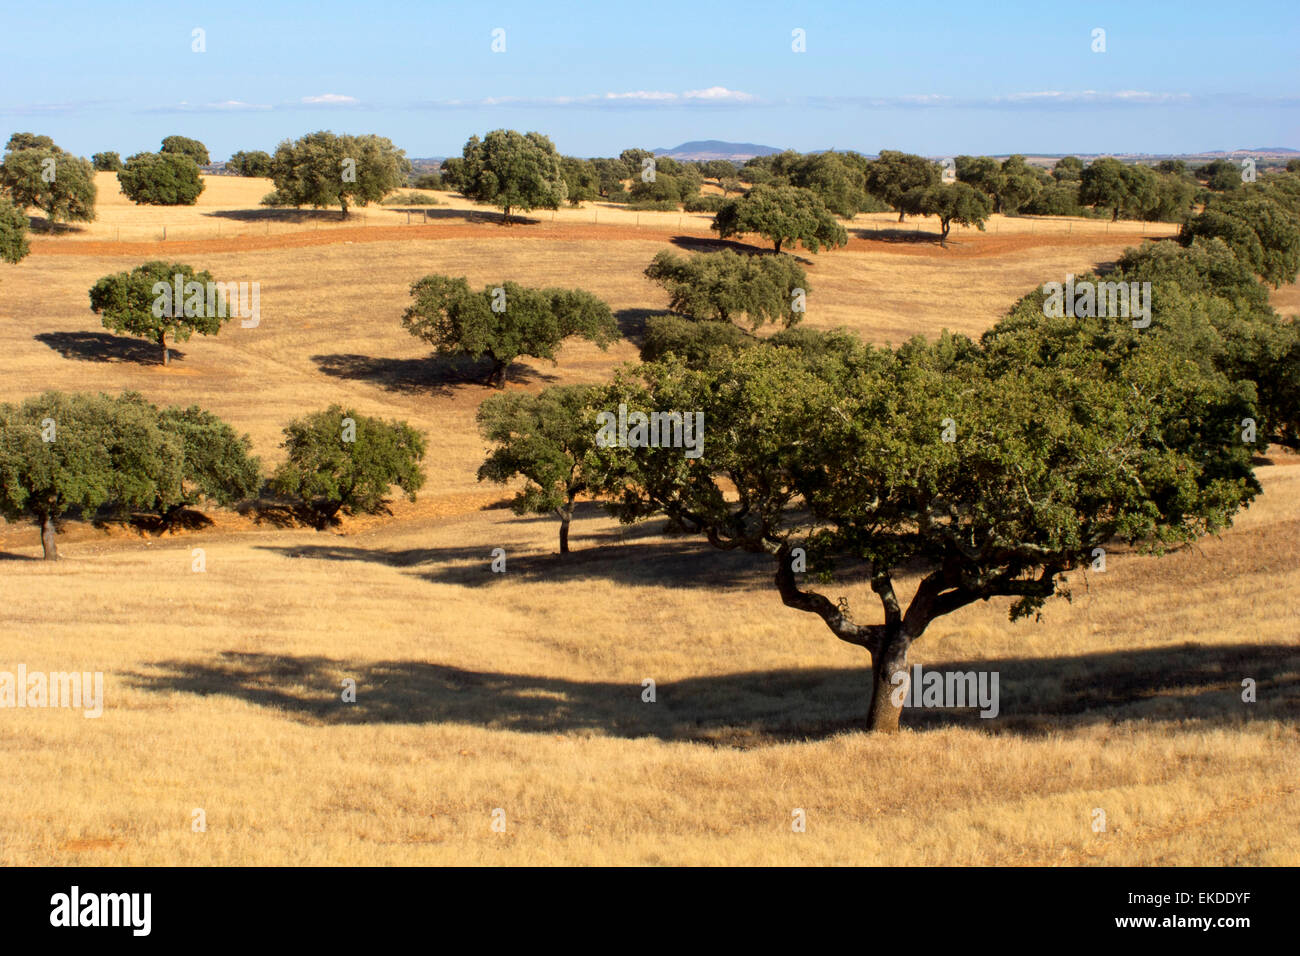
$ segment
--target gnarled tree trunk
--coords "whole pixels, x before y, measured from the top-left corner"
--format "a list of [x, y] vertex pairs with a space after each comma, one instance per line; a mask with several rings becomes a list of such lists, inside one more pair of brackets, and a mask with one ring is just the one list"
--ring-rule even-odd
[[872, 654], [872, 667], [873, 675], [872, 696], [868, 714], [868, 729], [879, 733], [896, 733], [899, 729], [902, 707], [910, 678], [907, 665], [907, 655], [911, 642], [899, 628], [892, 636], [886, 638], [882, 646]]

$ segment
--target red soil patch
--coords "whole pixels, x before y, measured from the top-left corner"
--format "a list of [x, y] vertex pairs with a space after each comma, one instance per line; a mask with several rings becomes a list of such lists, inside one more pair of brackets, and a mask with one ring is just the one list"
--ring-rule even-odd
[[[146, 257], [175, 254], [237, 252], [368, 242], [463, 239], [527, 239], [565, 241], [625, 241], [677, 237], [695, 241], [709, 241], [709, 235], [651, 226], [540, 223], [508, 226], [486, 223], [343, 227], [266, 236], [249, 235], [215, 239], [142, 242], [70, 241], [37, 238], [31, 241], [32, 255], [103, 256]], [[1144, 237], [1140, 230], [1113, 230], [1102, 233], [1061, 234], [1035, 233], [1000, 235], [964, 235], [942, 246], [935, 240], [896, 241], [851, 237], [846, 249], [925, 257], [999, 257], [1038, 247], [1083, 247], [1108, 246], [1140, 242]], [[766, 244], [754, 244], [754, 248], [766, 249]], [[803, 250], [788, 250], [804, 256]]]

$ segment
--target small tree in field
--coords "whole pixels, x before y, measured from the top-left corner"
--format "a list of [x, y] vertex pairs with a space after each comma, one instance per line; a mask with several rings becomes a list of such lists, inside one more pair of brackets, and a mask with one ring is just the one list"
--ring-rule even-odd
[[158, 414], [159, 428], [177, 439], [183, 454], [179, 490], [174, 500], [161, 499], [156, 503], [166, 528], [173, 526], [181, 510], [205, 499], [223, 507], [256, 495], [261, 482], [260, 461], [251, 454], [251, 442], [247, 435], [240, 436], [231, 426], [213, 414], [197, 406], [164, 408]]
[[193, 160], [197, 166], [204, 166], [209, 165], [210, 159], [207, 147], [200, 141], [188, 137], [173, 135], [164, 138], [161, 143], [160, 152], [164, 154], [176, 154], [186, 156]]
[[411, 168], [409, 160], [389, 139], [373, 135], [337, 135], [328, 131], [317, 131], [294, 141], [282, 141], [272, 158], [270, 175], [276, 187], [280, 205], [310, 205], [319, 209], [337, 205], [341, 208], [341, 218], [348, 218], [350, 205], [364, 206], [379, 201], [390, 192], [406, 184]]
[[535, 132], [521, 134], [516, 131], [503, 129], [490, 132], [480, 141], [477, 136], [472, 136], [463, 149], [463, 161], [457, 172], [459, 189], [468, 198], [490, 203], [502, 208], [504, 221], [508, 225], [512, 209], [530, 210], [536, 208], [557, 209], [567, 197], [567, 185], [561, 159], [549, 137]]
[[31, 252], [27, 238], [29, 223], [28, 217], [20, 210], [7, 200], [0, 198], [0, 260], [15, 264]]
[[256, 150], [252, 151], [239, 151], [233, 154], [226, 164], [226, 169], [237, 175], [245, 177], [259, 177], [270, 178], [272, 170], [272, 157], [264, 151]]
[[234, 310], [222, 305], [216, 293], [220, 291], [207, 271], [197, 272], [187, 264], [150, 261], [132, 270], [103, 277], [89, 291], [91, 310], [102, 315], [104, 327], [114, 332], [122, 332], [156, 341], [162, 352], [162, 365], [170, 365], [170, 356], [167, 341], [169, 334], [175, 342], [186, 341], [194, 334], [215, 335]]
[[671, 310], [698, 319], [724, 321], [747, 319], [755, 329], [767, 322], [788, 327], [803, 318], [804, 300], [810, 290], [805, 272], [793, 258], [786, 256], [760, 255], [741, 256], [730, 249], [683, 258], [667, 250], [659, 253], [645, 271], [647, 277], [663, 286], [669, 293]]
[[102, 171], [117, 172], [123, 168], [123, 164], [119, 154], [113, 151], [106, 151], [93, 154], [91, 158], [93, 168], [97, 171]]
[[918, 155], [891, 150], [882, 150], [877, 160], [867, 163], [865, 182], [867, 191], [899, 212], [899, 222], [903, 222], [907, 211], [904, 200], [908, 193], [919, 188], [923, 189], [938, 183], [940, 179], [940, 168], [933, 162]]
[[275, 473], [270, 484], [275, 493], [304, 501], [316, 514], [318, 529], [337, 521], [338, 512], [374, 514], [384, 511], [392, 486], [397, 486], [411, 502], [426, 480], [420, 465], [427, 449], [424, 436], [404, 422], [382, 420], [357, 414], [354, 410], [334, 404], [327, 409], [294, 421], [284, 429], [285, 439], [281, 447], [288, 450], [288, 458]]
[[832, 248], [848, 244], [847, 231], [836, 220], [819, 197], [810, 190], [791, 186], [757, 185], [742, 197], [727, 202], [716, 215], [711, 227], [723, 238], [748, 233], [756, 233], [773, 242], [775, 252], [779, 252], [784, 244], [799, 241], [808, 251], [817, 252], [823, 247]]
[[569, 554], [569, 532], [576, 496], [593, 488], [601, 471], [601, 451], [596, 444], [595, 416], [602, 389], [597, 386], [577, 385], [547, 388], [536, 396], [518, 392], [490, 396], [479, 408], [477, 419], [482, 437], [496, 445], [478, 471], [478, 479], [505, 484], [520, 475], [528, 481], [512, 501], [515, 514], [556, 514], [560, 520], [559, 553]]
[[53, 230], [56, 221], [94, 221], [97, 187], [94, 181], [94, 169], [89, 161], [69, 154], [54, 146], [12, 150], [6, 153], [0, 171], [0, 186], [20, 209], [35, 207], [45, 212], [49, 229]]
[[618, 327], [607, 304], [585, 290], [543, 289], [526, 288], [510, 281], [474, 293], [465, 279], [431, 274], [416, 282], [410, 291], [415, 301], [403, 314], [403, 326], [415, 336], [431, 344], [439, 354], [491, 359], [493, 364], [486, 383], [504, 389], [507, 370], [516, 357], [525, 356], [552, 359], [565, 338], [576, 335], [594, 342], [603, 349], [618, 337]]
[[0, 405], [0, 511], [7, 520], [34, 520], [40, 529], [45, 560], [57, 560], [56, 525], [68, 513], [92, 516], [104, 504], [120, 508], [143, 507], [173, 500], [180, 483], [181, 454], [178, 442], [159, 427], [155, 409], [137, 395], [111, 396], [49, 392], [16, 405]]
[[129, 157], [117, 176], [123, 194], [137, 204], [150, 205], [194, 205], [206, 186], [200, 176], [199, 167], [189, 155], [173, 152], [169, 153], [140, 153]]
[[953, 222], [968, 226], [974, 226], [982, 231], [991, 212], [991, 202], [984, 193], [963, 182], [926, 187], [916, 199], [914, 209], [918, 214], [935, 216], [939, 219], [941, 227], [941, 242], [946, 242]]

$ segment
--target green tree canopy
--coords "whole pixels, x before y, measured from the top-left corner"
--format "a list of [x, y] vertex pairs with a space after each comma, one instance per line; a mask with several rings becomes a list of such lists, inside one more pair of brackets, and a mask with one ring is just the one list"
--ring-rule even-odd
[[536, 208], [556, 209], [567, 197], [567, 187], [559, 154], [549, 138], [537, 132], [521, 134], [513, 130], [500, 129], [488, 133], [482, 140], [473, 135], [463, 148], [463, 166], [459, 177], [461, 192], [469, 198], [495, 205], [503, 209], [504, 221], [508, 224], [513, 208], [526, 211]]
[[0, 198], [0, 261], [16, 264], [31, 252], [27, 238], [29, 227], [29, 219], [23, 212], [6, 199]]
[[120, 155], [116, 152], [110, 151], [96, 153], [92, 155], [91, 160], [94, 170], [99, 171], [117, 172], [123, 168], [123, 164]]
[[45, 559], [57, 560], [57, 522], [69, 514], [92, 516], [105, 505], [116, 508], [149, 507], [174, 501], [181, 484], [182, 454], [178, 441], [160, 428], [155, 409], [133, 392], [116, 398], [105, 395], [69, 394], [51, 391], [16, 405], [0, 405], [0, 511], [7, 520], [34, 520], [40, 528]]
[[197, 406], [164, 408], [158, 414], [159, 428], [178, 439], [182, 455], [180, 488], [175, 500], [159, 500], [158, 506], [166, 525], [171, 526], [181, 510], [205, 499], [223, 507], [256, 495], [261, 483], [261, 465], [259, 459], [251, 454], [251, 442], [247, 434], [241, 436], [228, 424], [212, 413]]
[[190, 156], [179, 152], [161, 153], [139, 153], [129, 157], [117, 176], [123, 194], [137, 204], [156, 205], [194, 205], [205, 187], [198, 166]]
[[204, 166], [209, 165], [210, 161], [209, 153], [206, 146], [198, 140], [178, 135], [173, 135], [164, 138], [161, 143], [160, 153], [175, 154], [187, 156], [198, 166]]
[[865, 176], [865, 184], [868, 191], [899, 213], [899, 221], [904, 222], [906, 211], [904, 198], [909, 191], [937, 184], [940, 180], [940, 169], [935, 163], [918, 155], [882, 149], [877, 160], [868, 163]]
[[847, 244], [847, 231], [834, 217], [819, 197], [810, 190], [791, 186], [757, 185], [744, 196], [727, 202], [716, 215], [711, 228], [723, 238], [749, 233], [761, 235], [773, 243], [775, 251], [780, 252], [782, 245], [798, 241], [807, 249], [815, 253], [823, 247], [833, 248]]
[[1231, 248], [1238, 258], [1262, 279], [1277, 288], [1284, 283], [1294, 282], [1300, 269], [1300, 223], [1295, 214], [1254, 187], [1211, 198], [1204, 210], [1186, 223], [1180, 235], [1181, 242], [1189, 244], [1197, 238], [1220, 238]]
[[6, 152], [30, 149], [47, 149], [60, 151], [51, 137], [44, 135], [39, 135], [28, 132], [16, 132], [11, 135], [5, 147]]
[[806, 297], [810, 289], [805, 271], [792, 257], [777, 255], [739, 255], [730, 249], [683, 258], [667, 250], [657, 254], [644, 275], [666, 288], [670, 297], [669, 308], [692, 318], [726, 322], [745, 318], [755, 329], [768, 322], [788, 327], [802, 319]]
[[[1013, 618], [1032, 614], [1067, 583], [1063, 575], [1093, 560], [1093, 550], [1119, 537], [1158, 552], [1221, 529], [1258, 490], [1236, 424], [1251, 411], [1250, 392], [1191, 362], [1166, 339], [1136, 336], [1122, 354], [1100, 353], [1090, 340], [1123, 332], [1110, 320], [1049, 320], [1003, 332], [982, 346], [957, 335], [911, 342], [896, 351], [858, 346], [833, 363], [812, 364], [819, 351], [756, 347], [720, 354], [703, 370], [670, 360], [643, 367], [639, 378], [620, 377], [606, 402], [623, 401], [631, 409], [702, 409], [708, 429], [703, 457], [690, 461], [674, 448], [621, 449], [611, 472], [615, 512], [626, 521], [660, 512], [719, 547], [774, 555], [776, 587], [785, 605], [817, 615], [837, 638], [867, 649], [875, 673], [869, 726], [886, 731], [898, 728], [899, 709], [890, 697], [906, 670], [908, 650], [935, 618], [978, 601], [1011, 597]], [[846, 564], [861, 571], [882, 604], [876, 621], [861, 621], [843, 599], [838, 602], [798, 578], [806, 560], [807, 570], [835, 576]], [[922, 576], [909, 603], [895, 591], [895, 580], [903, 572]]]
[[238, 176], [270, 178], [272, 174], [272, 158], [269, 153], [259, 150], [252, 151], [236, 151], [226, 163], [226, 169]]
[[20, 209], [35, 207], [46, 213], [48, 227], [52, 230], [57, 221], [94, 221], [97, 194], [93, 167], [88, 160], [68, 154], [55, 146], [41, 146], [12, 150], [6, 153], [0, 171], [0, 186]]
[[991, 210], [991, 203], [983, 193], [963, 181], [926, 187], [916, 198], [912, 210], [920, 214], [937, 216], [941, 226], [941, 241], [946, 241], [953, 221], [966, 226], [974, 226], [982, 232]]
[[411, 502], [426, 480], [420, 466], [427, 449], [424, 437], [404, 421], [385, 421], [356, 413], [354, 409], [336, 405], [291, 422], [284, 430], [288, 459], [276, 470], [270, 486], [279, 495], [303, 501], [316, 515], [318, 529], [337, 521], [338, 512], [375, 514], [384, 511], [392, 486], [397, 486]]
[[579, 289], [529, 288], [510, 281], [473, 292], [466, 279], [430, 274], [417, 281], [410, 290], [415, 302], [403, 314], [403, 326], [413, 335], [431, 344], [439, 354], [491, 359], [493, 364], [486, 382], [503, 389], [509, 364], [522, 355], [554, 360], [563, 339], [576, 335], [594, 342], [603, 349], [619, 336], [618, 326], [607, 304], [588, 292]]
[[477, 419], [482, 437], [495, 446], [478, 471], [478, 479], [504, 483], [523, 476], [526, 485], [516, 494], [511, 504], [515, 514], [556, 514], [560, 520], [560, 554], [569, 554], [569, 533], [576, 497], [599, 485], [603, 471], [603, 450], [597, 447], [595, 419], [604, 390], [596, 385], [551, 386], [535, 396], [520, 391], [491, 396], [478, 408]]
[[286, 140], [280, 143], [272, 159], [270, 175], [276, 187], [277, 204], [323, 208], [339, 205], [342, 218], [348, 218], [350, 205], [366, 206], [405, 184], [412, 167], [403, 150], [397, 149], [389, 139], [371, 134], [359, 136], [335, 134], [329, 131], [318, 131], [306, 135], [295, 141]]
[[[167, 337], [179, 342], [188, 340], [193, 334], [216, 335], [223, 323], [233, 316], [234, 310], [222, 296], [223, 287], [215, 284], [210, 272], [196, 272], [190, 265], [154, 260], [143, 264], [132, 270], [102, 277], [89, 291], [91, 311], [102, 315], [104, 327], [116, 332], [123, 332], [155, 341], [162, 350], [162, 364], [168, 365], [170, 360]], [[176, 288], [178, 274], [181, 278], [179, 295]]]

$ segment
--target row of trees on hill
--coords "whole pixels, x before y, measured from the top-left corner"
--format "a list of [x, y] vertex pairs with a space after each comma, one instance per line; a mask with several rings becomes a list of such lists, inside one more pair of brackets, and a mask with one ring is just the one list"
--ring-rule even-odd
[[265, 483], [247, 435], [240, 436], [230, 425], [198, 406], [158, 408], [133, 391], [117, 396], [50, 391], [17, 404], [0, 404], [0, 512], [8, 521], [34, 521], [40, 529], [45, 559], [58, 559], [56, 532], [63, 518], [152, 514], [163, 528], [173, 527], [183, 511], [205, 502], [228, 507], [266, 492], [297, 503], [322, 528], [340, 513], [381, 512], [394, 485], [413, 501], [425, 479], [420, 464], [426, 452], [425, 438], [404, 422], [379, 420], [336, 405], [294, 421], [283, 430], [287, 459]]

